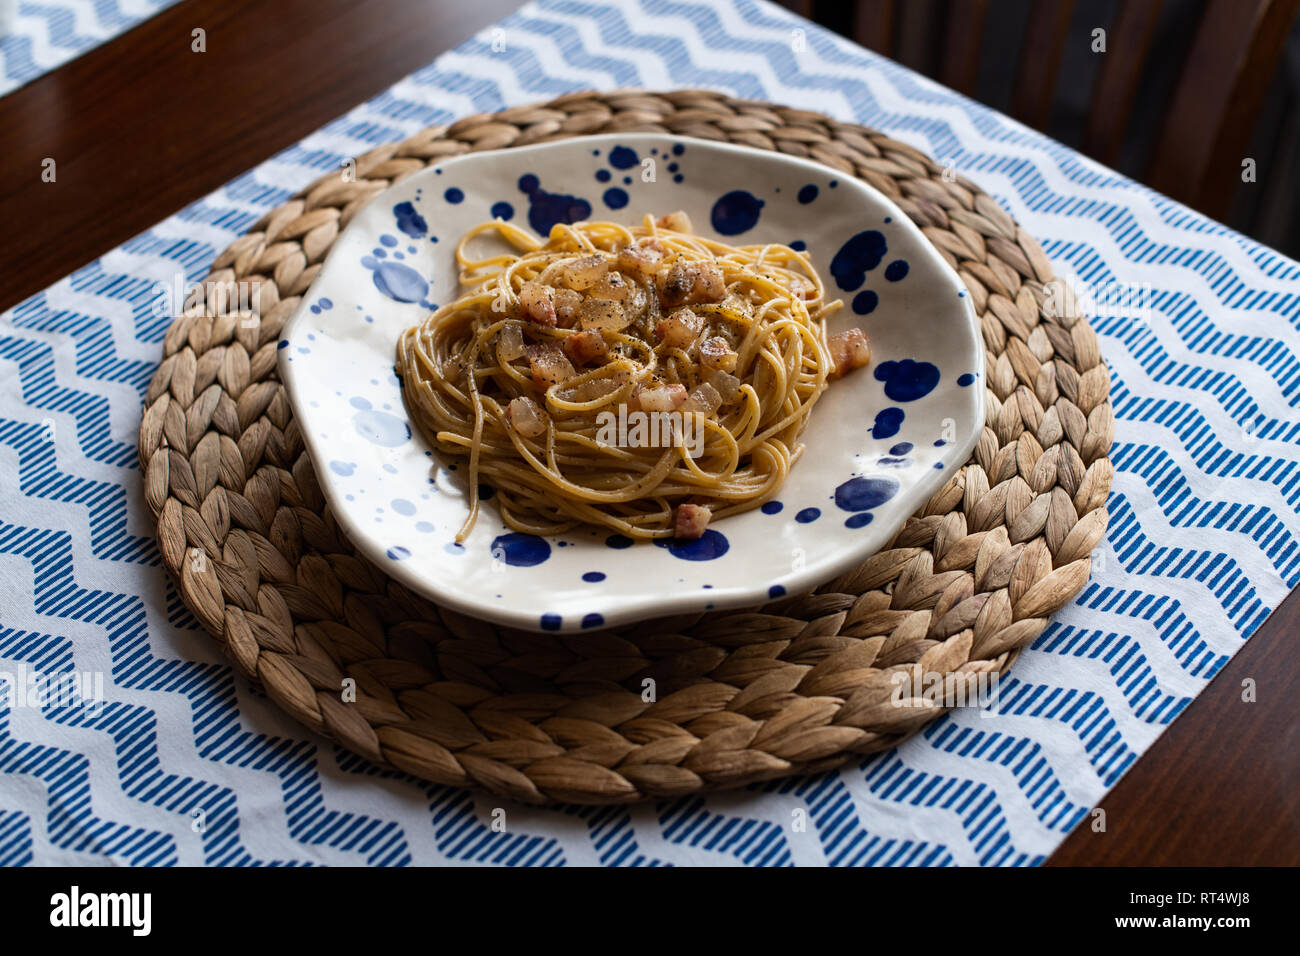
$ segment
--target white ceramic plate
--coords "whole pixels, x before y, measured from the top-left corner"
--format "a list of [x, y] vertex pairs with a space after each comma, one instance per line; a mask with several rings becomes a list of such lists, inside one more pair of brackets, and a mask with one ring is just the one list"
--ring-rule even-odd
[[[617, 133], [454, 158], [392, 186], [358, 214], [338, 240], [279, 342], [279, 368], [330, 507], [357, 548], [390, 575], [437, 602], [474, 616], [529, 630], [575, 631], [668, 614], [755, 605], [813, 588], [876, 552], [971, 453], [984, 420], [983, 349], [974, 312], [962, 282], [900, 210], [876, 190], [827, 167], [775, 153], [667, 135]], [[806, 246], [829, 289], [847, 303], [830, 321], [831, 333], [858, 323], [872, 341], [872, 365], [832, 385], [819, 401], [804, 437], [807, 449], [774, 502], [761, 509], [717, 521], [699, 542], [668, 547], [584, 529], [548, 539], [509, 533], [489, 499], [464, 547], [452, 543], [467, 511], [463, 466], [441, 461], [409, 423], [393, 368], [398, 334], [456, 294], [455, 243], [465, 230], [497, 215], [545, 235], [556, 219], [609, 219], [634, 225], [646, 213], [685, 209], [698, 231], [739, 246], [776, 241]]]

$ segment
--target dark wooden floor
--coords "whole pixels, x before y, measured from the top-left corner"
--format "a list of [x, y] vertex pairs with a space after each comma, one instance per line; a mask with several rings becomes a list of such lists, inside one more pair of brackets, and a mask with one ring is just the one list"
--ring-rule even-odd
[[[476, 0], [472, 3], [419, 0], [186, 0], [129, 32], [0, 100], [0, 222], [0, 310], [10, 307], [298, 140], [513, 10], [514, 0]], [[1087, 821], [1067, 839], [1050, 862], [1077, 865], [1297, 864], [1300, 860], [1300, 704], [1300, 598], [1293, 594], [1208, 688], [1133, 767], [1104, 801], [1106, 832], [1094, 832]], [[207, 53], [191, 52], [192, 30], [205, 29]], [[42, 161], [56, 160], [57, 181], [41, 182]], [[1257, 701], [1242, 702], [1242, 682], [1255, 681]]]

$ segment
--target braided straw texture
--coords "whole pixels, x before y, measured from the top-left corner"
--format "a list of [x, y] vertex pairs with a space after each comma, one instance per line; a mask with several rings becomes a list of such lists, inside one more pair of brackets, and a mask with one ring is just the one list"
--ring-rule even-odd
[[[815, 113], [697, 91], [584, 93], [430, 129], [357, 158], [355, 178], [329, 174], [266, 216], [215, 260], [209, 277], [165, 335], [164, 357], [147, 390], [138, 448], [162, 555], [187, 604], [239, 668], [299, 721], [374, 762], [441, 784], [475, 787], [525, 802], [613, 803], [679, 795], [834, 767], [857, 756], [893, 747], [936, 717], [983, 673], [1002, 672], [1088, 580], [1091, 553], [1104, 533], [1114, 419], [1096, 334], [1070, 304], [1039, 245], [990, 197], [912, 148], [871, 130]], [[355, 553], [326, 506], [276, 368], [276, 340], [338, 234], [360, 208], [393, 183], [449, 156], [602, 132], [645, 130], [723, 140], [810, 158], [864, 180], [891, 197], [923, 230], [970, 289], [986, 347], [987, 421], [972, 458], [903, 528], [891, 546], [814, 592], [745, 611], [693, 614], [600, 633], [536, 634], [500, 628], [435, 606], [394, 582]], [[897, 672], [947, 675], [939, 705], [899, 707], [892, 700]], [[232, 280], [258, 286], [257, 312], [231, 312], [220, 299]]]

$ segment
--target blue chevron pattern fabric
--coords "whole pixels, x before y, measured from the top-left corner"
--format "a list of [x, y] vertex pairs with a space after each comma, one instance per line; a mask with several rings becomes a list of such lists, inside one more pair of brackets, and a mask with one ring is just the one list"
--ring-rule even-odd
[[0, 0], [0, 95], [7, 93], [129, 29], [179, 0]]
[[[1300, 578], [1300, 266], [979, 105], [762, 1], [728, 0], [539, 0], [245, 175], [0, 317], [0, 864], [233, 864], [756, 865], [1038, 865], [1212, 679]], [[819, 777], [630, 808], [541, 809], [507, 806], [504, 833], [492, 826], [499, 800], [436, 787], [376, 768], [300, 728], [230, 669], [181, 604], [160, 566], [134, 453], [141, 402], [167, 323], [148, 308], [158, 283], [201, 280], [211, 259], [269, 209], [346, 158], [429, 125], [577, 90], [632, 85], [655, 89], [697, 85], [818, 110], [888, 131], [979, 183], [1040, 241], [1059, 272], [1085, 294], [1110, 367], [1117, 423], [1110, 527], [1085, 590], [1021, 657], [990, 706], [959, 708], [898, 749]]]

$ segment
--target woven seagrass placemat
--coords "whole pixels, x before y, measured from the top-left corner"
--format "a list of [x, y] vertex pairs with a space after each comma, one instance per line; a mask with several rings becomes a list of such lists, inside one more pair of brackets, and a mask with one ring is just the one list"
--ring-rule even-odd
[[[851, 758], [893, 747], [943, 712], [943, 708], [895, 705], [896, 673], [944, 674], [948, 703], [982, 674], [1002, 672], [1088, 580], [1091, 552], [1104, 533], [1114, 419], [1096, 335], [1063, 290], [1038, 244], [989, 196], [916, 150], [872, 130], [810, 112], [704, 92], [578, 94], [434, 128], [357, 158], [354, 179], [331, 173], [270, 213], [216, 259], [203, 289], [169, 328], [162, 361], [147, 390], [138, 448], [162, 555], [185, 601], [241, 671], [298, 720], [373, 761], [441, 784], [479, 787], [520, 801], [606, 803], [679, 795], [834, 767]], [[417, 597], [356, 554], [326, 507], [276, 368], [276, 340], [337, 236], [360, 208], [393, 183], [448, 156], [594, 133], [644, 130], [723, 140], [818, 160], [887, 193], [919, 226], [969, 286], [986, 344], [987, 421], [974, 455], [907, 524], [889, 547], [814, 592], [743, 611], [694, 614], [599, 633], [541, 634], [513, 631], [457, 614]], [[257, 313], [231, 312], [223, 292], [235, 280], [258, 285]]]

